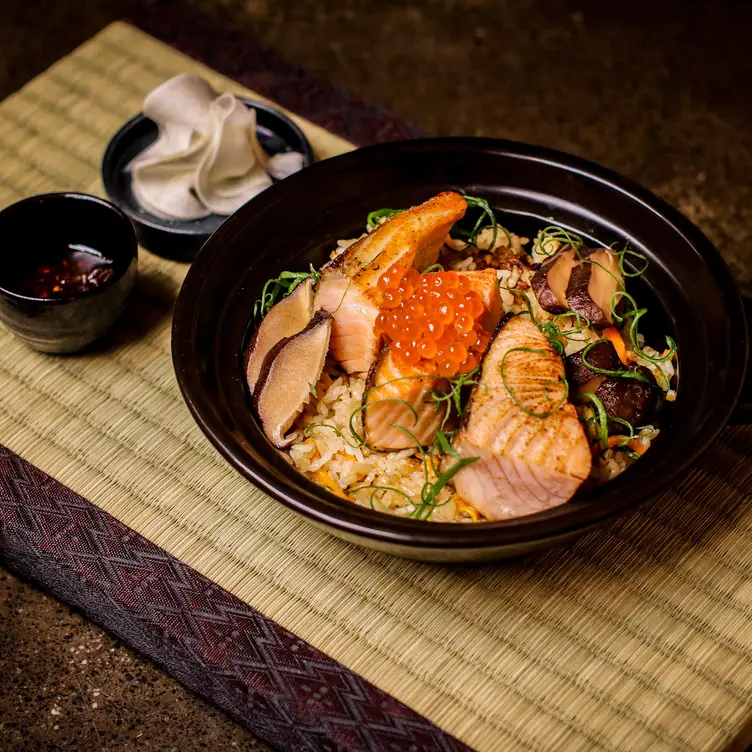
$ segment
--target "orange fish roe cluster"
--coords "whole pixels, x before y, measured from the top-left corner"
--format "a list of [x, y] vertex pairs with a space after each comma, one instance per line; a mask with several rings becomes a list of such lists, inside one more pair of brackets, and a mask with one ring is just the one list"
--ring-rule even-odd
[[376, 332], [384, 335], [391, 343], [391, 350], [399, 361], [422, 372], [448, 377], [473, 370], [479, 363], [490, 337], [480, 323], [485, 307], [480, 296], [474, 291], [466, 278], [453, 271], [420, 274], [417, 270], [400, 265], [393, 265], [379, 278], [378, 287], [382, 298], [381, 310], [376, 320]]

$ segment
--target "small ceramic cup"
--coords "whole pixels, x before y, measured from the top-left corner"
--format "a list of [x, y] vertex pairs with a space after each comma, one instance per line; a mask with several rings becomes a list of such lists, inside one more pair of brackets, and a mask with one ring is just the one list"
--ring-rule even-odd
[[[29, 197], [0, 211], [0, 242], [2, 249], [0, 268], [0, 320], [10, 332], [34, 349], [51, 353], [68, 353], [81, 350], [103, 336], [123, 311], [137, 273], [137, 241], [131, 221], [111, 203], [93, 196], [77, 193], [53, 193]], [[100, 284], [65, 297], [37, 297], [19, 282], [41, 265], [60, 262], [76, 248], [93, 249], [109, 260], [110, 276]]]

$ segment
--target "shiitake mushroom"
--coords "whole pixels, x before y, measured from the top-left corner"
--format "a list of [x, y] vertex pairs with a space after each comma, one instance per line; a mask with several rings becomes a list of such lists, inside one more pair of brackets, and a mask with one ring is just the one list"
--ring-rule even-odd
[[[658, 404], [659, 392], [654, 376], [647, 367], [641, 366], [634, 370], [647, 378], [649, 383], [632, 378], [623, 378], [612, 376], [605, 376], [594, 393], [602, 402], [609, 418], [618, 418], [629, 423], [634, 427], [649, 424], [654, 416]], [[624, 434], [624, 426], [609, 419], [608, 424], [609, 434]]]
[[578, 263], [576, 251], [568, 245], [559, 251], [552, 257], [544, 262], [531, 279], [531, 285], [541, 307], [548, 312], [554, 314], [560, 314], [568, 310], [566, 291], [573, 267]]
[[587, 318], [595, 328], [603, 328], [613, 324], [612, 305], [615, 293], [623, 289], [623, 277], [620, 269], [617, 255], [606, 249], [595, 249], [588, 252], [587, 258], [573, 267], [566, 289], [566, 301], [571, 310]]
[[[642, 366], [630, 370], [622, 363], [612, 343], [607, 340], [600, 340], [588, 350], [583, 363], [582, 355], [585, 349], [567, 356], [564, 360], [568, 380], [572, 389], [572, 396], [576, 397], [585, 393], [592, 393], [601, 400], [609, 418], [619, 418], [628, 422], [634, 427], [649, 423], [657, 408], [659, 393], [656, 381], [650, 370]], [[615, 372], [624, 372], [631, 370], [642, 375], [646, 381], [628, 377], [598, 373], [589, 368], [586, 363], [595, 368]], [[624, 434], [624, 426], [609, 419], [608, 426], [610, 434]]]
[[268, 354], [281, 341], [303, 330], [309, 323], [313, 314], [314, 300], [314, 283], [312, 278], [307, 278], [288, 295], [275, 304], [262, 320], [255, 332], [246, 350], [244, 364], [247, 384], [251, 394], [254, 392]]
[[[596, 368], [611, 371], [618, 371], [625, 370], [625, 366], [621, 361], [614, 346], [611, 341], [603, 339], [597, 342], [589, 349], [585, 358], [586, 362]], [[567, 356], [564, 361], [567, 377], [571, 386], [578, 387], [587, 384], [598, 377], [598, 385], [604, 376], [595, 372], [583, 362], [584, 349]]]
[[320, 379], [329, 345], [332, 321], [332, 315], [323, 311], [318, 311], [303, 330], [279, 342], [269, 351], [258, 379], [253, 397], [254, 405], [266, 437], [278, 448], [286, 448], [293, 440], [286, 435], [295, 419], [301, 412], [312, 395], [312, 390]]
[[619, 267], [618, 255], [608, 249], [580, 247], [576, 249], [567, 246], [542, 264], [530, 281], [541, 308], [553, 314], [561, 314], [570, 310], [586, 318], [595, 328], [602, 328], [613, 324], [612, 306], [614, 296], [623, 286], [623, 276]]

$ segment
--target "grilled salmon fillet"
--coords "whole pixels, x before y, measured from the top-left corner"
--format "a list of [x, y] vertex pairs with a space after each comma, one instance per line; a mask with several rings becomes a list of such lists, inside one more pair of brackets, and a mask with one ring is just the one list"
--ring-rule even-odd
[[[396, 450], [415, 446], [415, 442], [410, 435], [396, 426], [406, 429], [425, 447], [433, 443], [446, 413], [446, 402], [439, 404], [432, 397], [432, 392], [448, 393], [450, 385], [448, 380], [421, 371], [419, 367], [406, 365], [395, 357], [386, 346], [369, 373], [365, 390], [363, 416], [366, 442], [370, 448], [384, 450]], [[467, 279], [470, 283], [470, 288], [478, 293], [486, 309], [479, 321], [490, 335], [496, 330], [502, 315], [502, 304], [496, 272], [492, 269], [478, 271], [458, 272], [459, 276]], [[457, 416], [453, 413], [445, 423], [444, 432], [453, 431], [457, 424]]]
[[382, 274], [393, 265], [398, 263], [421, 270], [435, 263], [442, 245], [452, 225], [464, 215], [468, 204], [458, 193], [444, 192], [417, 206], [395, 215], [366, 236], [355, 242], [325, 267], [317, 293], [315, 308], [327, 311], [334, 317], [329, 352], [349, 374], [367, 374], [378, 355], [381, 343], [374, 330], [374, 325], [381, 301], [377, 285]]
[[469, 283], [470, 289], [478, 293], [486, 310], [482, 317], [480, 322], [484, 329], [490, 333], [494, 333], [503, 315], [503, 306], [496, 269], [488, 268], [483, 270], [458, 272], [459, 276], [465, 278]]
[[[410, 432], [421, 445], [426, 446], [432, 444], [445, 416], [445, 403], [438, 404], [431, 396], [432, 390], [447, 394], [450, 388], [448, 380], [427, 374], [420, 374], [416, 366], [407, 366], [396, 359], [387, 346], [374, 365], [368, 377], [364, 394], [364, 421], [365, 439], [370, 448], [384, 450], [397, 450], [416, 446], [416, 441], [398, 426]], [[445, 427], [447, 431], [455, 428], [456, 422], [450, 420]]]
[[[484, 359], [479, 382], [470, 397], [464, 423], [453, 439], [453, 447], [460, 457], [478, 457], [476, 461], [461, 469], [452, 480], [458, 495], [489, 519], [496, 520], [527, 515], [560, 505], [570, 499], [590, 473], [591, 455], [588, 442], [573, 405], [568, 403], [563, 363], [539, 329], [528, 317], [516, 315], [503, 322]], [[457, 459], [447, 454], [441, 469], [448, 470]]]

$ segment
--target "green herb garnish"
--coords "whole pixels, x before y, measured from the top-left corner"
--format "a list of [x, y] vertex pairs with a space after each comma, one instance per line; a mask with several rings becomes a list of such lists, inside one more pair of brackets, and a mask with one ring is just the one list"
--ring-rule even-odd
[[[546, 337], [554, 351], [562, 357], [564, 357], [565, 351], [565, 346], [561, 340], [572, 340], [576, 338], [572, 335], [578, 334], [591, 327], [591, 322], [584, 316], [571, 310], [555, 316], [550, 320], [545, 322], [537, 322], [533, 317], [533, 323], [535, 323]], [[572, 328], [564, 330], [559, 326], [559, 322], [570, 318], [574, 318], [574, 323]], [[528, 306], [530, 312], [529, 301], [525, 295]]]
[[444, 393], [434, 389], [429, 390], [429, 394], [436, 404], [437, 410], [443, 403], [445, 407], [445, 414], [441, 426], [442, 432], [451, 413], [452, 405], [456, 408], [458, 415], [462, 415], [461, 394], [464, 387], [477, 383], [474, 379], [481, 367], [477, 366], [471, 371], [463, 374], [459, 374], [449, 380], [450, 388], [449, 392]]
[[555, 242], [565, 245], [576, 247], [584, 245], [583, 239], [578, 235], [565, 229], [561, 226], [551, 225], [540, 231], [537, 238], [538, 242], [538, 252], [545, 257], [549, 258], [554, 255], [555, 250], [547, 251], [545, 247], [550, 243]]
[[380, 224], [379, 220], [392, 217], [404, 211], [403, 209], [397, 209], [383, 208], [370, 212], [367, 216], [367, 228], [370, 230], [374, 229]]
[[[625, 248], [620, 251], [615, 251], [619, 256], [619, 266], [621, 274], [625, 277], [637, 277], [642, 275], [647, 269], [649, 265], [649, 261], [645, 255], [637, 251], [630, 249], [627, 245]], [[642, 266], [638, 267], [636, 272], [629, 272], [625, 270], [624, 265], [625, 256], [630, 256], [638, 259], [642, 262]]]
[[385, 398], [369, 402], [365, 402], [354, 410], [349, 419], [349, 428], [352, 435], [360, 446], [366, 445], [365, 435], [361, 436], [355, 428], [353, 422], [356, 417], [369, 407], [384, 403], [398, 403], [404, 405], [412, 414], [414, 419], [413, 426], [418, 423], [419, 417], [417, 412], [413, 405], [404, 400], [397, 398]]
[[579, 399], [581, 401], [590, 400], [593, 406], [598, 425], [599, 442], [604, 451], [608, 446], [608, 416], [604, 405], [601, 399], [591, 392], [584, 392]]
[[374, 506], [376, 493], [380, 491], [382, 492], [382, 498], [387, 491], [392, 491], [405, 497], [412, 503], [414, 504], [413, 499], [405, 492], [395, 487], [390, 486], [373, 485], [369, 486], [361, 486], [350, 490], [348, 493], [352, 494], [364, 490], [372, 490], [372, 491], [369, 501], [370, 506], [372, 510], [376, 511]]
[[330, 429], [350, 447], [355, 448], [363, 444], [354, 444], [349, 441], [342, 431], [341, 431], [335, 426], [325, 423], [310, 423], [303, 429], [303, 435], [307, 437], [317, 428], [324, 429]]
[[[506, 379], [506, 360], [513, 352], [527, 352], [545, 355], [549, 355], [548, 351], [539, 348], [523, 347], [515, 347], [507, 351], [503, 357], [500, 366], [500, 372], [502, 381], [515, 405], [524, 412], [530, 416], [543, 419], [554, 415], [566, 402], [569, 392], [569, 386], [567, 380], [563, 375], [558, 381], [549, 381], [544, 384], [543, 393], [552, 405], [551, 409], [546, 412], [536, 412], [527, 408], [520, 402]], [[564, 389], [561, 397], [556, 403], [549, 395], [547, 386], [562, 385]]]
[[631, 306], [630, 310], [622, 315], [617, 314], [614, 309], [614, 317], [617, 322], [621, 323], [630, 317], [629, 334], [633, 351], [637, 356], [651, 363], [656, 365], [673, 359], [677, 351], [676, 343], [670, 336], [666, 335], [667, 354], [660, 356], [653, 356], [648, 354], [640, 347], [638, 338], [639, 334], [638, 329], [639, 320], [647, 313], [648, 308], [639, 308], [634, 298], [624, 290], [619, 290], [612, 297], [612, 310], [623, 297]]
[[587, 354], [597, 345], [602, 342], [609, 341], [602, 338], [587, 345], [581, 352], [581, 361], [584, 366], [594, 373], [604, 375], [622, 378], [634, 379], [648, 384], [652, 386], [651, 382], [645, 375], [634, 370], [625, 370], [619, 371], [600, 368], [588, 362], [586, 359]]
[[421, 493], [421, 503], [409, 516], [419, 519], [428, 520], [435, 509], [448, 502], [437, 503], [438, 497], [441, 491], [456, 474], [465, 467], [480, 459], [479, 457], [466, 457], [457, 460], [455, 464], [445, 472], [438, 475], [435, 481], [426, 483], [423, 487]]
[[450, 436], [446, 434], [441, 430], [437, 430], [434, 445], [439, 456], [439, 457], [443, 457], [446, 453], [459, 458], [459, 455], [455, 449], [451, 446], [450, 440]]
[[284, 271], [276, 278], [268, 280], [265, 284], [260, 298], [255, 302], [253, 310], [254, 319], [263, 318], [277, 301], [285, 297], [294, 291], [305, 279], [312, 278], [316, 284], [320, 281], [322, 273], [314, 269], [311, 263], [309, 272], [294, 272]]
[[462, 238], [469, 245], [478, 248], [477, 241], [478, 235], [483, 231], [490, 228], [493, 230], [491, 242], [487, 247], [479, 250], [490, 251], [494, 249], [500, 229], [507, 238], [507, 245], [511, 247], [511, 237], [505, 228], [498, 223], [494, 212], [487, 200], [462, 194], [463, 198], [469, 207], [479, 208], [481, 212], [472, 230], [468, 231], [455, 224], [451, 231], [451, 235]]

